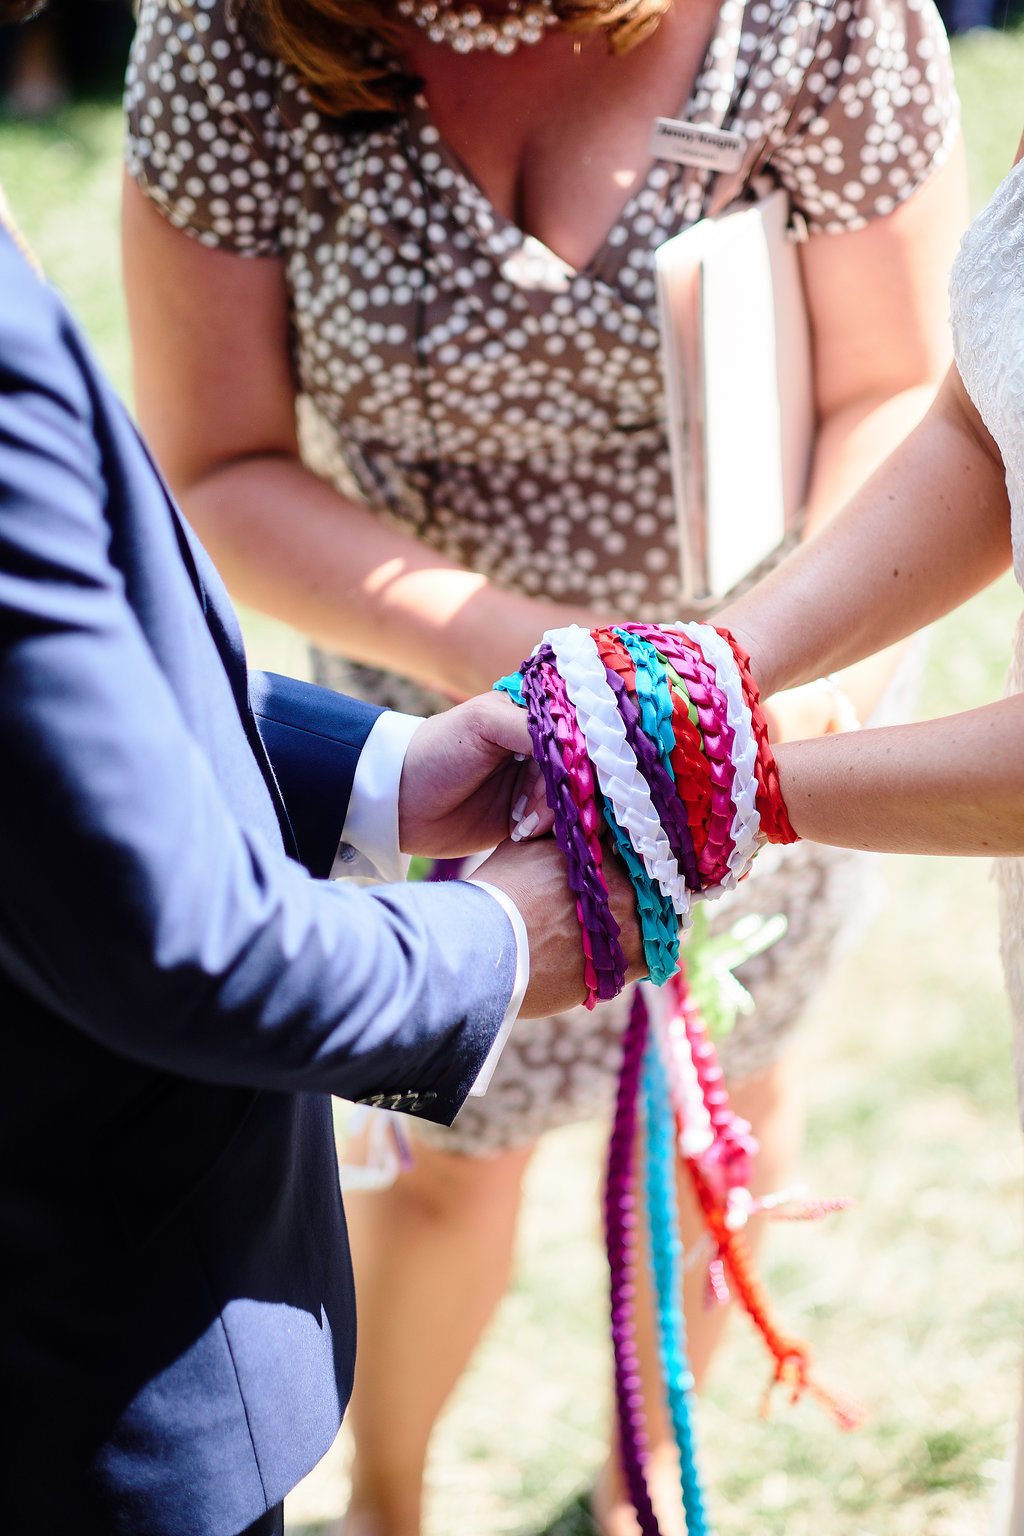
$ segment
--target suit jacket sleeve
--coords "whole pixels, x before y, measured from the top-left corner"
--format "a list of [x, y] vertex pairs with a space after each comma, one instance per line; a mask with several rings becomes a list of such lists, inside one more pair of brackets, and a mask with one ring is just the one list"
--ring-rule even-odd
[[342, 835], [356, 767], [362, 747], [382, 709], [297, 679], [268, 672], [250, 673], [249, 694], [260, 735], [269, 757], [287, 810], [300, 861], [319, 879], [329, 876]]
[[[513, 985], [516, 946], [510, 922], [489, 895], [466, 884], [356, 888], [316, 881], [286, 854], [271, 830], [236, 812], [222, 764], [214, 765], [154, 652], [112, 548], [110, 474], [98, 444], [94, 382], [61, 306], [0, 240], [0, 821], [0, 966], [36, 1000], [113, 1051], [197, 1079], [285, 1090], [315, 1089], [355, 1099], [416, 1089], [430, 1098], [432, 1119], [453, 1119], [501, 1023]], [[335, 750], [313, 799], [343, 790], [332, 818], [340, 832], [357, 747], [375, 715], [356, 707], [356, 739]], [[334, 830], [313, 816], [306, 856], [320, 868]], [[222, 663], [210, 649], [198, 604], [194, 644], [209, 671]], [[287, 788], [293, 815], [300, 795], [294, 776]], [[218, 701], [231, 705], [231, 691], [221, 677]]]

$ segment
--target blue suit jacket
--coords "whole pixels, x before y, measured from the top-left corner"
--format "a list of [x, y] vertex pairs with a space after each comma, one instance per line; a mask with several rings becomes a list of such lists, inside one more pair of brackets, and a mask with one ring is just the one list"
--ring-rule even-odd
[[470, 885], [356, 888], [309, 878], [327, 873], [344, 821], [354, 765], [377, 710], [284, 678], [248, 679], [235, 620], [213, 568], [179, 516], [130, 423], [100, 376], [66, 311], [0, 230], [0, 1381], [6, 1422], [0, 1438], [0, 1531], [38, 1536], [232, 1536], [279, 1500], [331, 1445], [349, 1392], [354, 1350], [353, 1295], [327, 1095], [390, 1100], [444, 1122], [453, 1118], [492, 1042], [514, 984], [514, 935], [498, 904]]

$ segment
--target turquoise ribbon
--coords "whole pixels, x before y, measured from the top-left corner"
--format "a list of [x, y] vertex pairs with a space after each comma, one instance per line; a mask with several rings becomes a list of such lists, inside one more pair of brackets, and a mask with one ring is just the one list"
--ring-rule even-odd
[[652, 1030], [644, 1052], [642, 1084], [645, 1157], [643, 1166], [650, 1245], [650, 1263], [655, 1291], [661, 1372], [674, 1436], [679, 1454], [681, 1488], [688, 1536], [709, 1536], [709, 1528], [697, 1462], [693, 1424], [694, 1380], [687, 1356], [685, 1320], [681, 1304], [683, 1247], [680, 1235], [675, 1172], [674, 1115], [663, 1065]]

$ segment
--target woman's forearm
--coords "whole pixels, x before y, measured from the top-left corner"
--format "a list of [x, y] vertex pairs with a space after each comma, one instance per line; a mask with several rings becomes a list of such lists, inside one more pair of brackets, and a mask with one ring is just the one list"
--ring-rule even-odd
[[[879, 465], [903, 442], [927, 409], [948, 368], [951, 350], [946, 297], [949, 270], [968, 211], [962, 146], [958, 145], [943, 164], [893, 213], [840, 235], [815, 234], [800, 247], [805, 291], [815, 345], [815, 388], [819, 425], [806, 508], [805, 538], [812, 540], [857, 495]], [[833, 644], [837, 632], [852, 640], [852, 612], [838, 618], [833, 633], [820, 633], [816, 623], [843, 598], [850, 567], [840, 561], [821, 570], [821, 591], [812, 590], [816, 562], [801, 556], [799, 583], [788, 586], [790, 573], [730, 608], [725, 620], [737, 627], [749, 624], [751, 645], [771, 691], [839, 669], [855, 656], [872, 654], [872, 662], [841, 678], [862, 719], [867, 717], [897, 658], [873, 655], [886, 643], [882, 635], [859, 647]], [[762, 657], [756, 630], [763, 602], [777, 599]], [[807, 605], [797, 614], [790, 609], [791, 633], [783, 633], [787, 600], [797, 596]], [[894, 626], [888, 638], [896, 641], [916, 626]]]
[[[921, 419], [935, 395], [936, 379], [889, 395], [861, 397], [842, 405], [821, 422], [817, 434], [802, 542], [814, 537], [840, 510]], [[841, 728], [836, 694], [806, 686], [775, 694], [767, 706], [773, 742], [823, 734]], [[834, 680], [861, 722], [868, 719], [894, 674], [907, 646], [901, 642], [842, 670]]]
[[1017, 695], [972, 711], [932, 721], [784, 744], [777, 749], [780, 784], [794, 828], [801, 836], [818, 842], [866, 850], [933, 855], [1024, 855], [1024, 695]]
[[[848, 665], [943, 615], [999, 575], [1011, 558], [1004, 465], [953, 370], [924, 418], [832, 523], [721, 617], [750, 650], [755, 675], [766, 694]], [[967, 713], [918, 724], [784, 743], [776, 748], [782, 790], [797, 833], [814, 841], [868, 850], [947, 855], [1024, 855], [1024, 697], [1016, 696]]]
[[269, 454], [228, 462], [180, 492], [183, 508], [205, 542], [236, 599], [294, 626], [321, 644], [361, 662], [386, 667], [457, 698], [485, 690], [498, 676], [517, 667], [547, 628], [560, 623], [591, 622], [590, 615], [506, 592], [381, 520], [367, 508], [342, 495], [289, 454]]
[[997, 577], [1008, 565], [1011, 554], [1008, 508], [1002, 462], [953, 370], [921, 423], [872, 476], [839, 516], [753, 589], [722, 612], [720, 622], [731, 628], [750, 653], [754, 672], [764, 696], [850, 665], [896, 642], [951, 610]]

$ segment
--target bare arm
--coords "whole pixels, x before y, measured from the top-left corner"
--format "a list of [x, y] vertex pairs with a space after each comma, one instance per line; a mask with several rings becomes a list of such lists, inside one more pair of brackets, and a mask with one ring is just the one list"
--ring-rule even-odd
[[924, 419], [829, 527], [789, 558], [758, 586], [723, 612], [721, 622], [731, 627], [751, 654], [754, 671], [766, 695], [853, 662], [908, 635], [958, 606], [1005, 571], [1011, 559], [1009, 515], [1003, 468], [999, 454], [953, 368]]
[[[950, 158], [910, 199], [891, 214], [849, 234], [813, 236], [803, 248], [804, 279], [814, 336], [817, 403], [820, 422], [809, 494], [805, 538], [811, 538], [824, 527], [923, 416], [949, 364], [951, 352], [947, 318], [947, 275], [967, 217], [966, 177], [960, 143]], [[772, 700], [773, 732], [776, 740], [821, 733], [833, 708], [828, 696], [810, 691]], [[849, 670], [841, 680], [861, 719], [866, 718], [892, 673], [902, 647]]]
[[[944, 615], [993, 580], [1011, 562], [1010, 521], [1002, 459], [954, 368], [950, 370], [925, 418], [828, 529], [721, 616], [750, 649], [755, 673], [768, 693], [854, 661]], [[920, 724], [782, 745], [777, 751], [781, 784], [797, 832], [818, 841], [879, 851], [993, 856], [1024, 854], [1024, 697], [1014, 696], [979, 709]]]
[[[1009, 513], [1002, 460], [955, 371], [951, 370], [924, 420], [829, 527], [721, 616], [751, 653], [753, 669], [766, 693], [841, 666], [896, 640], [953, 609], [1004, 571], [1011, 558]], [[785, 744], [777, 748], [781, 786], [797, 833], [820, 842], [890, 852], [991, 855], [1024, 855], [1024, 696], [1014, 696], [979, 709], [928, 722]]]
[[139, 419], [186, 513], [213, 555], [235, 597], [360, 660], [382, 665], [461, 697], [478, 691], [523, 660], [546, 627], [589, 618], [566, 608], [510, 594], [381, 522], [368, 508], [343, 496], [300, 463], [294, 416], [295, 390], [289, 364], [287, 295], [280, 261], [247, 258], [207, 247], [174, 229], [129, 177], [124, 190], [124, 255]]
[[876, 851], [942, 855], [1024, 855], [1024, 695], [1016, 695], [978, 709], [931, 721], [783, 745], [777, 751], [781, 785], [795, 830], [814, 841]]

